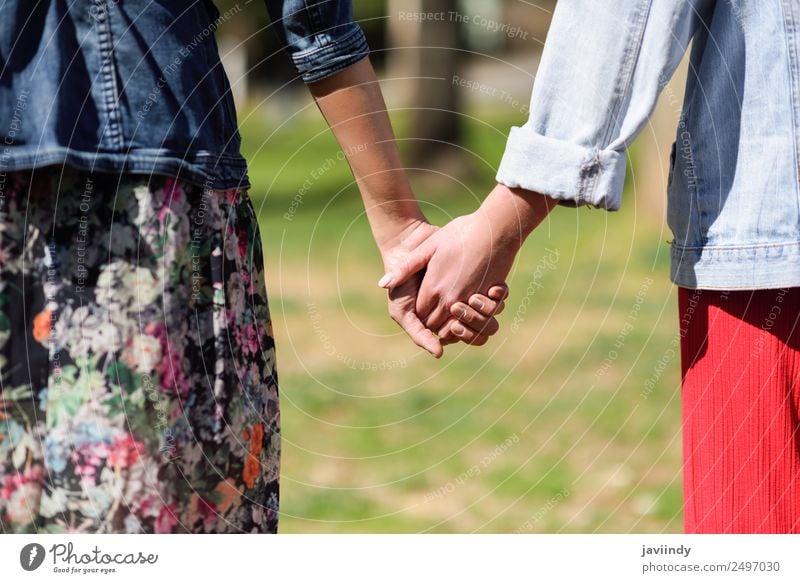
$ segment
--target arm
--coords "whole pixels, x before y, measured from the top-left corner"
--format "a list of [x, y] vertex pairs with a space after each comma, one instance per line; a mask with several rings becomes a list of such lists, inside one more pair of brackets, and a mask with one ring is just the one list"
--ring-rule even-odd
[[404, 170], [378, 81], [369, 60], [363, 59], [354, 65], [327, 79], [314, 83], [309, 86], [319, 108], [337, 139], [351, 168], [362, 196], [373, 235], [380, 250], [384, 254], [404, 239], [404, 235], [427, 222], [412, 191]]
[[[562, 0], [557, 5], [533, 91], [529, 120], [522, 128], [513, 128], [497, 175], [498, 185], [479, 210], [448, 225], [412, 254], [408, 262], [412, 266], [431, 260], [417, 302], [418, 315], [435, 330], [447, 322], [454, 304], [468, 300], [470, 294], [506, 277], [521, 242], [557, 203], [569, 206], [589, 205], [615, 211], [620, 205], [627, 163], [625, 149], [640, 131], [655, 106], [659, 93], [680, 61], [695, 31], [713, 9], [714, 0], [633, 0], [611, 4], [598, 0]], [[406, 273], [394, 273], [392, 280], [401, 284]]]
[[659, 94], [672, 76], [696, 30], [713, 11], [715, 0], [630, 0], [610, 4], [601, 0], [567, 0], [557, 5], [531, 98], [529, 119], [523, 126], [512, 128], [497, 176], [498, 183], [551, 196], [567, 207], [587, 205], [615, 211], [620, 207], [626, 171], [626, 149], [643, 128], [656, 105]]
[[[350, 0], [265, 0], [276, 31], [336, 137], [350, 165], [364, 201], [369, 222], [386, 267], [417, 246], [436, 230], [426, 221], [414, 197], [403, 169], [381, 91], [368, 57], [369, 50], [362, 30], [352, 19], [352, 8]], [[436, 356], [441, 356], [442, 348], [439, 339], [424, 327], [413, 310], [421, 278], [409, 276], [407, 284], [396, 288], [390, 296], [390, 313], [416, 343]]]
[[[347, 158], [361, 193], [372, 232], [387, 268], [434, 233], [436, 229], [428, 224], [412, 192], [402, 165], [394, 136], [377, 79], [368, 59], [364, 59], [333, 76], [310, 85], [311, 92]], [[390, 313], [416, 343], [438, 357], [443, 353], [438, 337], [422, 325], [414, 310], [419, 280], [412, 278], [407, 284], [394, 290], [390, 302]]]
[[476, 323], [469, 313], [462, 315], [464, 304], [476, 290], [483, 296], [494, 297], [487, 292], [493, 285], [506, 279], [517, 253], [528, 236], [548, 215], [557, 204], [556, 199], [498, 184], [475, 212], [456, 219], [424, 241], [411, 253], [402, 264], [389, 274], [395, 285], [403, 284], [408, 273], [415, 273], [427, 265], [426, 273], [416, 302], [416, 312], [427, 327], [437, 332], [447, 342], [449, 335], [451, 310], [466, 326], [458, 338], [473, 344], [483, 344], [496, 329], [491, 321], [482, 320]]

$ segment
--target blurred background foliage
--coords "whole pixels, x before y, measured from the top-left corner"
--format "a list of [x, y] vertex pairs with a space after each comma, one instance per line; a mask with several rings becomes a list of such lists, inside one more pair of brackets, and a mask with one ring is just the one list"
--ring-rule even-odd
[[[336, 144], [273, 34], [262, 2], [215, 1], [221, 12], [237, 6], [236, 15], [222, 22], [216, 34], [233, 89], [265, 247], [272, 317], [277, 341], [283, 407], [282, 532], [681, 532], [680, 407], [676, 296], [668, 279], [669, 233], [663, 222], [667, 161], [682, 98], [682, 73], [667, 86], [659, 110], [632, 149], [623, 211], [611, 214], [596, 210], [558, 209], [527, 243], [512, 273], [503, 331], [484, 349], [454, 346], [437, 362], [418, 351], [386, 316], [385, 296], [374, 284], [383, 272], [355, 186]], [[532, 85], [554, 4], [548, 0], [372, 0], [355, 2], [355, 14], [367, 34], [412, 182], [430, 221], [439, 224], [476, 208], [491, 187], [510, 126], [524, 124]], [[400, 15], [417, 11], [464, 15], [421, 24]]]

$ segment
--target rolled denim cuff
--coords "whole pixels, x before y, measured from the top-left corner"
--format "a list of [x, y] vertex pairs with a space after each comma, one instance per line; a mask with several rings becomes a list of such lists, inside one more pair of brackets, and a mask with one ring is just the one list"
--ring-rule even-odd
[[619, 210], [625, 181], [627, 158], [624, 152], [585, 147], [571, 142], [550, 138], [536, 133], [527, 128], [512, 127], [505, 151], [495, 179], [500, 183], [513, 188], [521, 188], [539, 193], [558, 200], [564, 206], [589, 206], [612, 211]]
[[362, 29], [357, 23], [349, 23], [342, 34], [325, 42], [321, 45], [292, 55], [294, 63], [305, 84], [316, 82], [331, 76], [358, 62], [369, 55], [369, 47]]

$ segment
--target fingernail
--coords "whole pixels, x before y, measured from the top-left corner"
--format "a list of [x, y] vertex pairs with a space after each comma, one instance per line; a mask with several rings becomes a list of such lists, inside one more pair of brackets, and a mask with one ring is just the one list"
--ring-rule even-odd
[[458, 336], [460, 336], [465, 333], [465, 328], [459, 324], [453, 324], [451, 327], [451, 331]]
[[470, 303], [474, 308], [478, 310], [482, 310], [484, 306], [484, 302], [478, 298], [471, 298]]
[[384, 288], [388, 286], [391, 282], [393, 278], [392, 274], [387, 273], [380, 279], [378, 283], [379, 287], [383, 287]]
[[427, 350], [437, 359], [441, 357], [443, 352], [441, 344], [437, 336], [435, 339]]
[[460, 302], [453, 304], [450, 311], [452, 315], [460, 319], [464, 319], [466, 315], [466, 306]]

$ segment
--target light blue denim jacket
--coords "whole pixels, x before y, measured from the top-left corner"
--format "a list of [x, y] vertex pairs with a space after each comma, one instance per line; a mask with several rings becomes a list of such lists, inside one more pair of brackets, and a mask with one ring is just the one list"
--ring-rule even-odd
[[[166, 174], [216, 189], [249, 186], [229, 83], [220, 61], [214, 33], [220, 21], [246, 17], [239, 2], [222, 15], [210, 0], [0, 0], [0, 179], [8, 171], [65, 163], [81, 169]], [[352, 20], [351, 0], [265, 0], [274, 25], [304, 82], [308, 83], [325, 78], [365, 57], [369, 51], [362, 29]]]
[[800, 185], [798, 155], [800, 136], [800, 2], [793, 0], [559, 0], [535, 82], [528, 122], [512, 130], [497, 176], [498, 182], [547, 194], [570, 206], [590, 205], [612, 211], [620, 207], [626, 168], [626, 148], [643, 128], [661, 92], [692, 41], [689, 80], [672, 156], [668, 190], [668, 222], [673, 234], [671, 280], [682, 287], [706, 289], [752, 289], [800, 286]]

